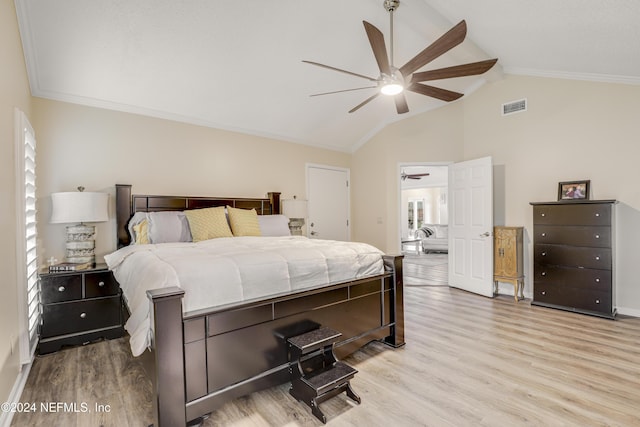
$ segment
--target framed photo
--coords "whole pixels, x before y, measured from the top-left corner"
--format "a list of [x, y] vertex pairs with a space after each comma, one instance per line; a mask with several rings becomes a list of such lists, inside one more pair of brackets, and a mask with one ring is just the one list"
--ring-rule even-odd
[[581, 180], [579, 181], [572, 181], [560, 182], [558, 185], [558, 200], [568, 201], [573, 200], [589, 200], [590, 180]]

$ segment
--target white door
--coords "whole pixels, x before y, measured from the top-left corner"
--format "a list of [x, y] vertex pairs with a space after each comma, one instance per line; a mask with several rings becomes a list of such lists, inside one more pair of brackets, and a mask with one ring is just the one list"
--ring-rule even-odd
[[308, 205], [307, 234], [310, 238], [349, 241], [349, 170], [317, 165], [307, 165], [307, 189]]
[[450, 196], [449, 215], [449, 285], [454, 287], [486, 296], [493, 297], [493, 228], [492, 161], [491, 157], [487, 157], [454, 164], [449, 167], [449, 192]]

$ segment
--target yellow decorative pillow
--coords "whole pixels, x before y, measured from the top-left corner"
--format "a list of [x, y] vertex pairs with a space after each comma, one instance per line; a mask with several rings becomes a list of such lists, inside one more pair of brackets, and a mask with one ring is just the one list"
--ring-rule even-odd
[[233, 237], [226, 218], [224, 206], [223, 207], [209, 208], [189, 210], [184, 211], [187, 218], [194, 242], [224, 237]]
[[232, 231], [234, 236], [261, 236], [261, 232], [259, 224], [256, 209], [250, 209], [252, 210], [234, 208], [227, 206], [227, 210]]
[[133, 226], [133, 229], [135, 233], [135, 244], [148, 244], [150, 243], [148, 235], [148, 222], [146, 219]]

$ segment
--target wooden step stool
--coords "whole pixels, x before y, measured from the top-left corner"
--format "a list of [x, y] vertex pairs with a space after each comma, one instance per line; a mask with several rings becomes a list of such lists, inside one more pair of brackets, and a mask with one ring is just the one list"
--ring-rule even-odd
[[288, 339], [288, 343], [291, 383], [290, 394], [298, 400], [307, 404], [318, 419], [324, 423], [328, 420], [319, 408], [319, 404], [343, 392], [359, 404], [361, 400], [351, 387], [349, 382], [358, 371], [344, 363], [337, 360], [333, 351], [333, 345], [342, 334], [327, 327], [320, 328]]

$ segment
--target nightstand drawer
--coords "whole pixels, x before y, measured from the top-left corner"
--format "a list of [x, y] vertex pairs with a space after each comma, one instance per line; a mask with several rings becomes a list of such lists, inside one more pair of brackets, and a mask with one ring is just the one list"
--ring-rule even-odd
[[107, 296], [117, 295], [119, 290], [119, 286], [110, 271], [105, 271], [107, 272], [89, 273], [85, 274], [85, 298], [89, 298]]
[[51, 274], [41, 278], [41, 296], [43, 304], [55, 303], [58, 302], [76, 300], [82, 298], [82, 276], [78, 274], [74, 275], [57, 273], [59, 274]]
[[73, 333], [82, 331], [86, 331], [120, 325], [121, 324], [120, 311], [120, 296], [101, 298], [89, 300], [74, 302], [54, 304], [44, 306], [42, 315], [43, 321], [41, 332], [43, 338]]

